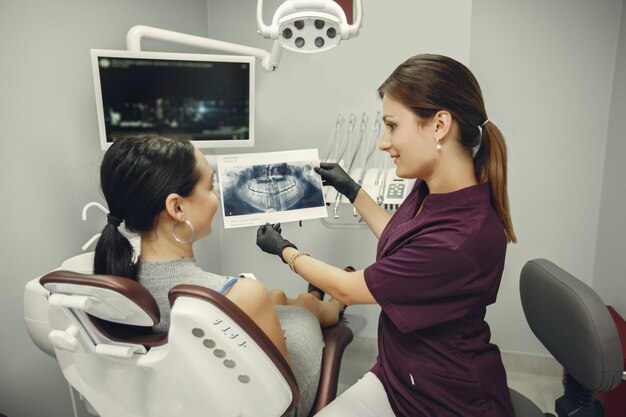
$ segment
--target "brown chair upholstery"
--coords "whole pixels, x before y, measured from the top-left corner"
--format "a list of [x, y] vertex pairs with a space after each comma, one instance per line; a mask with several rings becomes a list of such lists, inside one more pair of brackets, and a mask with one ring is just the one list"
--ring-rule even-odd
[[341, 322], [336, 325], [323, 330], [323, 334], [325, 345], [322, 360], [322, 368], [318, 390], [315, 402], [309, 415], [311, 417], [318, 413], [323, 408], [335, 399], [337, 395], [338, 380], [341, 363], [345, 349], [353, 341], [353, 332]]

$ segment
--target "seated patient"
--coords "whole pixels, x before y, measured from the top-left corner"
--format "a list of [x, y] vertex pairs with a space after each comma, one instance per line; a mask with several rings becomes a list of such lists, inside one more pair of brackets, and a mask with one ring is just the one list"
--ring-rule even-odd
[[[167, 296], [170, 289], [179, 284], [199, 285], [221, 292], [243, 310], [269, 337], [291, 365], [302, 394], [302, 400], [296, 411], [299, 416], [307, 416], [315, 398], [319, 380], [323, 342], [320, 326], [335, 325], [344, 306], [337, 300], [321, 301], [313, 292], [301, 294], [296, 300], [288, 299], [280, 290], [269, 293], [261, 282], [253, 279], [226, 277], [207, 272], [196, 265], [193, 248], [195, 242], [211, 233], [211, 224], [219, 204], [219, 197], [214, 187], [214, 174], [203, 155], [188, 141], [170, 139], [153, 135], [122, 138], [114, 142], [104, 156], [101, 167], [101, 188], [109, 208], [108, 223], [103, 230], [95, 251], [94, 273], [122, 276], [137, 280], [152, 293], [159, 306], [162, 319], [155, 329], [165, 331], [169, 328], [170, 308]], [[129, 240], [117, 229], [123, 221], [127, 230], [141, 235], [141, 247], [137, 262], [133, 263], [133, 250]]]

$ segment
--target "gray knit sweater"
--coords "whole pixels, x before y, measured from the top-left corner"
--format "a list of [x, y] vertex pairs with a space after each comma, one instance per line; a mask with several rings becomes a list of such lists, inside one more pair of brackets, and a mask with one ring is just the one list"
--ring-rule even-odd
[[[292, 416], [297, 417], [307, 416], [315, 399], [320, 375], [322, 351], [324, 345], [321, 331], [318, 320], [308, 311], [300, 307], [284, 306], [276, 306], [278, 317], [285, 336], [286, 345], [290, 356], [292, 368], [302, 395], [300, 404]], [[171, 310], [168, 299], [168, 293], [171, 288], [180, 284], [190, 284], [202, 286], [218, 291], [223, 287], [230, 277], [222, 276], [205, 271], [197, 266], [194, 258], [185, 258], [180, 260], [160, 262], [147, 262], [141, 261], [137, 263], [138, 280], [153, 296], [157, 302], [161, 313], [161, 321], [154, 329], [164, 331], [169, 328]]]

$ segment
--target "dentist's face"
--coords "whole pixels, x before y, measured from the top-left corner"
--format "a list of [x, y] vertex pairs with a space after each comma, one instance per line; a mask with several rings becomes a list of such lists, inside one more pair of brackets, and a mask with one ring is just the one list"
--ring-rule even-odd
[[386, 95], [383, 98], [383, 119], [385, 126], [379, 145], [380, 150], [388, 152], [396, 166], [396, 176], [403, 178], [414, 178], [427, 179], [432, 172], [434, 163], [439, 155], [436, 147], [437, 143], [434, 137], [435, 122], [421, 123], [415, 113], [399, 102]]

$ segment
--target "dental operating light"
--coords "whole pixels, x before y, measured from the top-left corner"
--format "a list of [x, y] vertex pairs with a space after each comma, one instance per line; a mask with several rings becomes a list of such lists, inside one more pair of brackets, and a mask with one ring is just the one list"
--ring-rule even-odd
[[362, 25], [362, 0], [355, 0], [356, 8], [356, 17], [354, 23], [350, 25], [343, 9], [335, 0], [287, 0], [279, 6], [275, 13], [270, 27], [264, 24], [262, 14], [263, 0], [258, 0], [257, 7], [257, 17], [258, 31], [261, 36], [268, 39], [278, 40], [285, 49], [303, 53], [313, 53], [322, 52], [336, 47], [341, 41], [358, 36]]
[[336, 47], [341, 41], [355, 37], [359, 34], [362, 24], [362, 0], [355, 0], [356, 17], [353, 24], [349, 24], [343, 8], [333, 0], [287, 0], [279, 6], [275, 13], [271, 26], [264, 25], [262, 16], [263, 0], [258, 0], [257, 11], [258, 32], [262, 37], [274, 40], [271, 52], [258, 48], [177, 32], [141, 25], [134, 26], [127, 32], [127, 50], [141, 52], [141, 39], [150, 39], [197, 47], [238, 55], [248, 55], [256, 57], [266, 71], [274, 71], [278, 66], [284, 49], [305, 53], [322, 52]]

